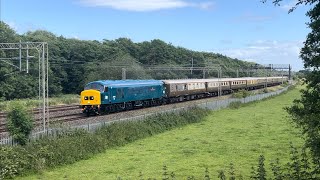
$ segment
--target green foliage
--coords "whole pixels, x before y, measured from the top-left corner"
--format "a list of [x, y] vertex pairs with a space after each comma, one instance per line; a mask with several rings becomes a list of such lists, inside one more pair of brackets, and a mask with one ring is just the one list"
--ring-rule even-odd
[[280, 164], [279, 159], [280, 158], [276, 158], [276, 160], [275, 161], [270, 163], [272, 174], [273, 172], [273, 179], [276, 180], [280, 180], [284, 179], [283, 171]]
[[231, 109], [239, 109], [243, 104], [242, 105], [241, 101], [237, 101], [235, 102], [231, 102], [228, 107]]
[[223, 170], [219, 170], [221, 171], [218, 171], [218, 178], [221, 180], [226, 180], [226, 177]]
[[[1, 175], [6, 178], [32, 171], [36, 172], [40, 172], [44, 169], [54, 167], [61, 165], [70, 164], [80, 160], [87, 159], [98, 153], [104, 152], [105, 150], [110, 148], [124, 145], [133, 141], [166, 131], [178, 127], [193, 123], [200, 122], [209, 111], [200, 109], [190, 109], [192, 110], [176, 113], [178, 114], [169, 113], [152, 117], [139, 121], [130, 121], [115, 123], [105, 126], [93, 133], [89, 133], [83, 130], [67, 131], [60, 133], [55, 137], [43, 138], [38, 141], [29, 143], [24, 146], [8, 147], [0, 147], [0, 160]], [[175, 176], [174, 173], [169, 174], [164, 166], [165, 173], [164, 177], [171, 178]]]
[[28, 166], [28, 163], [27, 158], [23, 158], [20, 156], [28, 157], [24, 150], [18, 147], [1, 147], [0, 145], [0, 179], [8, 178], [12, 178], [18, 174], [20, 173], [21, 169]]
[[230, 179], [229, 177], [230, 180], [235, 180], [236, 179], [235, 174], [234, 164], [232, 163], [230, 163], [229, 168], [229, 175]]
[[283, 87], [284, 87], [288, 86], [288, 82], [284, 82], [284, 83], [280, 85]]
[[267, 180], [266, 176], [267, 177], [265, 166], [264, 163], [265, 159], [263, 155], [260, 155], [259, 159], [259, 163], [257, 169], [254, 169], [254, 167], [252, 167], [253, 172], [252, 170], [251, 180], [252, 179], [263, 180]]
[[206, 167], [205, 172], [204, 180], [210, 180], [210, 176], [209, 172], [208, 167]]
[[[43, 102], [36, 98], [30, 99], [26, 98], [28, 99], [23, 99], [7, 101], [0, 101], [0, 109], [5, 110], [3, 111], [8, 111], [12, 105], [18, 103], [24, 106], [25, 108], [30, 109], [34, 108], [39, 107], [39, 103]], [[58, 95], [55, 97], [53, 97], [49, 98], [49, 104], [50, 106], [66, 104], [78, 104], [79, 102], [79, 95], [73, 94], [69, 94], [65, 95]]]
[[25, 145], [31, 132], [33, 128], [33, 120], [31, 116], [23, 105], [19, 103], [13, 103], [8, 113], [7, 118], [7, 123], [6, 123], [8, 131], [9, 131], [11, 136], [21, 145]]
[[169, 180], [169, 175], [168, 170], [166, 165], [164, 165], [163, 168], [162, 180]]
[[237, 98], [245, 98], [251, 95], [252, 93], [249, 91], [242, 89], [238, 91], [233, 93], [232, 96], [232, 97]]

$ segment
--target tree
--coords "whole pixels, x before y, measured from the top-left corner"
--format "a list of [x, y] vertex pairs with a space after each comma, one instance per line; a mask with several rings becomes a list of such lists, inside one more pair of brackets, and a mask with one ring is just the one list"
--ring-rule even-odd
[[[307, 74], [306, 79], [307, 88], [304, 90], [302, 90], [302, 94], [301, 99], [295, 100], [293, 105], [287, 108], [288, 113], [292, 116], [293, 121], [298, 127], [302, 129], [302, 133], [306, 136], [306, 147], [310, 148], [314, 160], [317, 165], [320, 161], [320, 68], [319, 70], [320, 64], [320, 0], [298, 0], [295, 6], [290, 9], [289, 12], [290, 13], [300, 5], [311, 5], [311, 9], [305, 14], [310, 18], [310, 22], [307, 24], [311, 31], [308, 35], [303, 48], [301, 49], [300, 56], [303, 60], [305, 69], [311, 69], [311, 72]], [[274, 0], [273, 3], [278, 5], [283, 0]]]

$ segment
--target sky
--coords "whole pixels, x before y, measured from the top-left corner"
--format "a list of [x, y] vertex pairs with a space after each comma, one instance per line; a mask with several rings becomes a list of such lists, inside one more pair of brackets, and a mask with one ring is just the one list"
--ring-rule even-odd
[[262, 3], [261, 0], [44, 0], [0, 0], [0, 19], [20, 34], [40, 29], [49, 31], [59, 36], [61, 35], [68, 38], [75, 38], [85, 40], [96, 40], [101, 41], [105, 39], [111, 40], [123, 37], [129, 38], [135, 42], [149, 41], [153, 39], [160, 39], [166, 42], [192, 50], [219, 53], [233, 58], [265, 64], [291, 64], [294, 70], [303, 69], [303, 64], [299, 56], [299, 52], [307, 35], [310, 31], [306, 24], [310, 19], [305, 15], [309, 7], [300, 6], [292, 13], [288, 14], [289, 8], [293, 6], [297, 0], [284, 0], [280, 6], [274, 6], [270, 0], [266, 3]]

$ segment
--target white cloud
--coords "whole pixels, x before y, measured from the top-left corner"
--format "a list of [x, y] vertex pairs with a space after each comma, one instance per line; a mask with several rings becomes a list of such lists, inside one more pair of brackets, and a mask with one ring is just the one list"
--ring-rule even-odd
[[184, 0], [80, 0], [80, 1], [83, 5], [95, 7], [107, 7], [120, 10], [137, 11], [141, 12], [146, 11], [152, 11], [166, 9], [182, 8], [189, 7], [194, 7], [202, 9], [208, 9], [212, 7], [214, 5], [213, 2], [194, 3], [188, 2]]
[[249, 61], [253, 61], [262, 64], [291, 64], [294, 70], [298, 70], [303, 68], [303, 64], [301, 59], [299, 57], [300, 50], [303, 45], [303, 41], [268, 41], [260, 40], [247, 44], [246, 47], [241, 48], [219, 49], [214, 50], [214, 52], [226, 55], [231, 57]]
[[18, 31], [18, 27], [15, 22], [9, 21], [10, 22], [6, 22], [10, 27], [11, 28], [15, 31]]
[[280, 4], [280, 8], [286, 11], [288, 11], [295, 6], [298, 2], [298, 0], [291, 0], [291, 1], [285, 4], [281, 5]]
[[29, 31], [42, 30], [46, 30], [46, 28], [42, 26], [39, 26], [33, 23], [29, 22], [21, 23], [17, 23], [13, 21], [5, 21], [6, 25], [7, 24], [15, 31], [19, 34], [21, 34], [25, 33]]

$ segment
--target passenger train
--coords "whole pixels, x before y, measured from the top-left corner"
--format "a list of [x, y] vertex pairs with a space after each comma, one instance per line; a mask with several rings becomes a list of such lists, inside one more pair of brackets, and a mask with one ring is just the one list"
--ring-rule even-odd
[[288, 81], [288, 77], [285, 76], [281, 77], [256, 77], [234, 78], [206, 79], [157, 80], [103, 80], [91, 82], [87, 84], [81, 94], [81, 104], [82, 112], [87, 114], [87, 116], [100, 114], [101, 113], [108, 113], [134, 109], [137, 107], [143, 107], [156, 106], [169, 103], [179, 102], [201, 98], [217, 96], [219, 92], [223, 95], [231, 93], [240, 89], [251, 90], [278, 85]]

